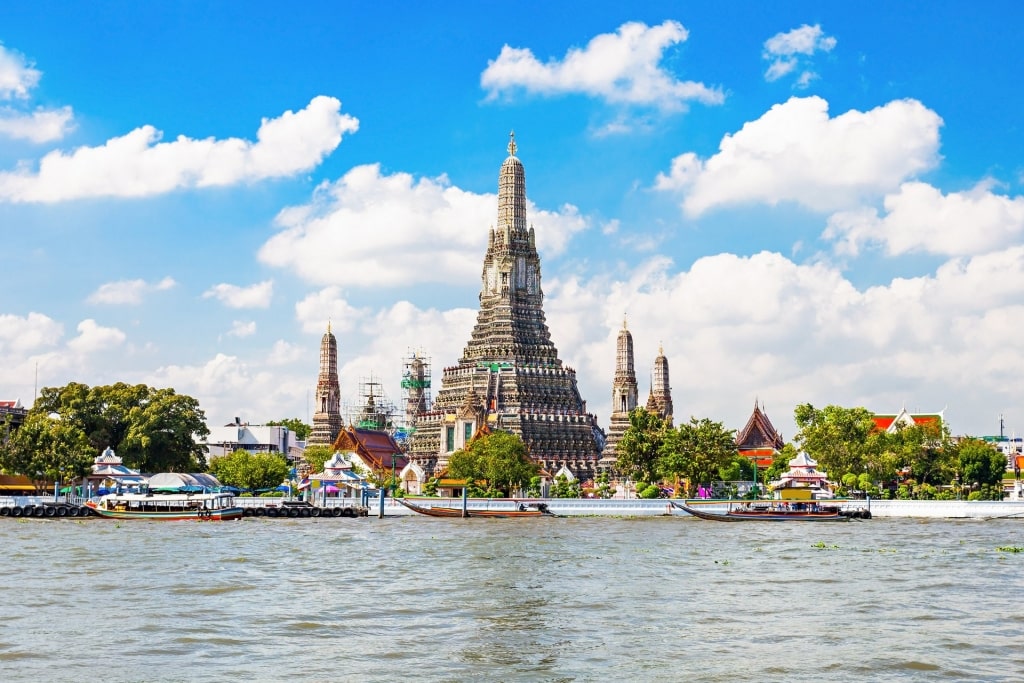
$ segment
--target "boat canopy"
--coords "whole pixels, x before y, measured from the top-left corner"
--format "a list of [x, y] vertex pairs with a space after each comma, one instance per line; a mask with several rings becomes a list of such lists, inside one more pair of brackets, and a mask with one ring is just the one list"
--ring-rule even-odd
[[149, 478], [149, 490], [189, 490], [193, 491], [205, 489], [217, 489], [222, 485], [211, 473], [172, 473], [156, 474]]

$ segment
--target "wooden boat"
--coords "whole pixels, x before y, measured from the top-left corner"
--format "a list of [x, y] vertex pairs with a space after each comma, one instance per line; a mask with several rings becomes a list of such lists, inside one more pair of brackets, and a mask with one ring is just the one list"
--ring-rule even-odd
[[218, 492], [212, 493], [198, 492], [158, 493], [146, 492], [144, 493], [112, 493], [86, 502], [87, 506], [94, 510], [99, 516], [116, 519], [196, 520], [219, 520], [240, 519], [243, 514], [243, 508], [234, 505], [234, 495], [227, 492]]
[[437, 517], [454, 517], [511, 518], [550, 516], [554, 516], [544, 503], [532, 503], [527, 506], [521, 504], [519, 509], [506, 510], [492, 509], [481, 509], [467, 508], [464, 516], [462, 508], [427, 506], [417, 505], [402, 498], [395, 498], [399, 503], [411, 510], [423, 515]]
[[669, 501], [673, 506], [701, 519], [729, 522], [762, 521], [794, 522], [798, 521], [819, 522], [847, 522], [851, 517], [844, 515], [837, 507], [820, 507], [815, 505], [803, 504], [799, 508], [795, 506], [787, 508], [768, 505], [744, 505], [737, 507], [730, 504], [729, 509], [724, 513], [702, 510], [696, 507], [674, 501]]

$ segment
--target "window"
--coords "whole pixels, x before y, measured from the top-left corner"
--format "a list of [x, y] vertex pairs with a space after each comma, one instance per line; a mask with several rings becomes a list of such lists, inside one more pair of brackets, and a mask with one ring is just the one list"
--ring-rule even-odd
[[465, 422], [464, 425], [464, 447], [468, 445], [471, 440], [473, 436], [473, 422]]
[[446, 452], [452, 453], [455, 449], [455, 426], [448, 426], [446, 429]]

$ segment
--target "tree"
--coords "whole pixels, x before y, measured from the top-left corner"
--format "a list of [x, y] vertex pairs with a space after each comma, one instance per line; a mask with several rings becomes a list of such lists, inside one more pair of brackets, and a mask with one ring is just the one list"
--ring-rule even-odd
[[334, 451], [331, 446], [321, 445], [306, 446], [302, 457], [309, 466], [311, 472], [322, 472], [325, 464], [333, 455]]
[[487, 491], [507, 496], [514, 490], [527, 488], [531, 480], [539, 470], [538, 464], [528, 456], [525, 444], [519, 436], [508, 432], [496, 431], [471, 441], [467, 449], [457, 451], [450, 456], [447, 469], [450, 476], [472, 482], [483, 481], [487, 482]]
[[999, 498], [1002, 499], [1001, 491], [1002, 481], [1007, 469], [1007, 460], [1005, 455], [980, 439], [966, 439], [960, 442], [957, 460], [958, 468], [963, 482], [968, 485], [976, 483], [980, 486], [1000, 486]]
[[579, 481], [575, 479], [570, 481], [564, 474], [560, 474], [555, 477], [554, 484], [551, 489], [550, 493], [550, 497], [555, 498], [581, 498], [581, 486]]
[[305, 441], [308, 437], [311, 431], [311, 426], [303, 422], [298, 418], [286, 418], [286, 419], [266, 421], [266, 426], [283, 426], [287, 428], [294, 434], [296, 439], [300, 441]]
[[711, 480], [725, 466], [737, 456], [734, 430], [726, 430], [721, 422], [715, 422], [705, 418], [701, 419], [691, 418], [690, 422], [681, 424], [675, 429], [669, 429], [665, 434], [657, 463], [659, 472], [666, 477], [678, 477], [688, 480], [687, 496], [694, 495], [697, 485]]
[[666, 434], [667, 425], [665, 419], [639, 406], [629, 413], [630, 426], [626, 429], [616, 448], [616, 470], [625, 476], [641, 482], [650, 483], [654, 481], [658, 467], [659, 453]]
[[877, 452], [878, 441], [870, 440], [876, 429], [871, 412], [862, 407], [848, 408], [832, 405], [817, 410], [810, 404], [800, 404], [794, 411], [795, 421], [799, 431], [794, 439], [802, 451], [818, 462], [821, 467], [832, 479], [837, 480], [847, 473], [859, 474], [866, 471], [873, 461], [872, 452]]
[[122, 383], [94, 387], [72, 382], [65, 386], [43, 388], [30, 413], [46, 415], [57, 413], [62, 421], [75, 426], [85, 435], [97, 455], [108, 445], [120, 456], [126, 466], [146, 472], [205, 470], [206, 447], [200, 442], [209, 435], [204, 413], [195, 398], [177, 393], [171, 388], [155, 389], [145, 385], [130, 385]]
[[253, 492], [274, 488], [282, 483], [289, 475], [289, 465], [284, 457], [277, 453], [251, 453], [243, 449], [239, 449], [230, 454], [210, 459], [210, 471], [222, 484]]
[[9, 472], [26, 476], [34, 481], [38, 490], [45, 481], [65, 481], [85, 476], [90, 470], [95, 454], [86, 436], [78, 426], [70, 422], [38, 412], [30, 412], [21, 427], [11, 435], [7, 443], [0, 451], [0, 467]]

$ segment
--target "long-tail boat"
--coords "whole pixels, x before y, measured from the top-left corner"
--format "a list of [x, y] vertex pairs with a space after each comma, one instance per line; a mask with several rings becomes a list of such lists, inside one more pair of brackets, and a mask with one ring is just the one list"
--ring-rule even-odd
[[415, 504], [402, 498], [395, 498], [399, 503], [411, 510], [423, 515], [437, 517], [458, 517], [514, 518], [529, 517], [554, 516], [548, 509], [545, 503], [532, 503], [528, 505], [522, 505], [517, 509], [490, 509], [468, 508], [464, 511], [462, 508], [430, 506], [423, 506]]
[[706, 520], [730, 522], [761, 521], [794, 522], [798, 521], [821, 522], [844, 522], [849, 520], [850, 516], [843, 514], [838, 507], [831, 506], [820, 506], [810, 503], [803, 503], [786, 507], [778, 505], [753, 505], [745, 504], [738, 506], [730, 505], [726, 512], [712, 512], [679, 502], [669, 501], [673, 506], [695, 517]]

